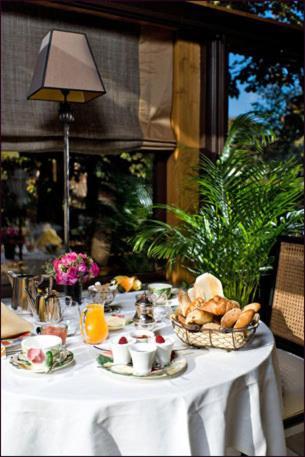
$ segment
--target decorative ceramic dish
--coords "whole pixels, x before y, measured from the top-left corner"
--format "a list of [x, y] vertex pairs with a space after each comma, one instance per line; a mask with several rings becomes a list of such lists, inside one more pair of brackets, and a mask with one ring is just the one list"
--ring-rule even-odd
[[132, 365], [115, 365], [112, 358], [108, 355], [100, 355], [97, 357], [98, 367], [101, 371], [119, 376], [123, 379], [135, 379], [146, 380], [167, 379], [175, 377], [182, 374], [187, 367], [187, 362], [185, 358], [179, 357], [175, 357], [167, 367], [161, 368], [155, 366], [152, 371], [148, 374], [144, 376], [133, 375], [133, 369]]
[[74, 362], [74, 356], [72, 352], [67, 350], [63, 349], [60, 353], [59, 357], [50, 364], [48, 371], [38, 371], [33, 369], [33, 366], [24, 355], [23, 353], [19, 353], [14, 355], [10, 358], [10, 362], [11, 366], [22, 371], [26, 373], [43, 374], [49, 374], [53, 372], [67, 367]]

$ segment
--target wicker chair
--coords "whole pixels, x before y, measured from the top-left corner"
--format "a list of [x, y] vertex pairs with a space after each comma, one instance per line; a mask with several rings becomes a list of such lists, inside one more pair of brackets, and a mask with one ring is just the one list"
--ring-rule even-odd
[[[271, 311], [270, 327], [275, 337], [276, 341], [283, 395], [284, 411], [283, 417], [285, 429], [290, 429], [297, 424], [303, 423], [304, 419], [304, 310], [304, 247], [302, 239], [286, 239], [281, 241], [278, 259], [277, 271], [273, 295], [271, 299], [272, 306]], [[291, 432], [285, 435], [290, 436]]]

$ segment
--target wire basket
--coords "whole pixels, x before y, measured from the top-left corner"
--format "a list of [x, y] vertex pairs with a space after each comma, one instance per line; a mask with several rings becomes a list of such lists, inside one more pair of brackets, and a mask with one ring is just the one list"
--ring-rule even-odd
[[202, 348], [209, 347], [230, 350], [238, 350], [244, 346], [253, 338], [259, 323], [259, 314], [255, 314], [254, 319], [248, 327], [244, 329], [206, 329], [202, 327], [201, 331], [193, 332], [184, 328], [182, 324], [178, 321], [176, 319], [174, 315], [171, 316], [171, 320], [175, 333], [180, 340], [188, 345], [195, 347]]

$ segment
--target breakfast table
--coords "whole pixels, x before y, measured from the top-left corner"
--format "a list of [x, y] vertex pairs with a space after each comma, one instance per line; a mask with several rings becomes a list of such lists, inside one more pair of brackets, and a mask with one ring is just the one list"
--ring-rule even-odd
[[[265, 324], [261, 322], [253, 339], [248, 345], [237, 351], [228, 351], [216, 349], [199, 349], [188, 347], [177, 339], [169, 320], [160, 325], [159, 333], [163, 335], [173, 335], [178, 355], [187, 359], [187, 369], [178, 377], [151, 380], [120, 376], [99, 368], [96, 359], [100, 352], [97, 348], [84, 344], [79, 334], [68, 338], [66, 347], [74, 353], [75, 364], [50, 374], [27, 373], [10, 365], [8, 359], [2, 359], [2, 455], [7, 456], [162, 456], [199, 456], [226, 456], [230, 447], [249, 456], [285, 456], [286, 452], [281, 412], [281, 395], [277, 375], [276, 352], [272, 334]], [[129, 312], [134, 309], [135, 293], [118, 294], [116, 301], [121, 307], [121, 312]], [[129, 325], [120, 332], [125, 333], [133, 329], [133, 325]]]

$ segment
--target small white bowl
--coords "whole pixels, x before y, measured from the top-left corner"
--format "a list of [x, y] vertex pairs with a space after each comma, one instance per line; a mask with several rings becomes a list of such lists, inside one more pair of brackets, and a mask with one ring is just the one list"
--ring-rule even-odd
[[[110, 348], [112, 352], [113, 360], [114, 364], [126, 365], [130, 363], [131, 361], [131, 357], [129, 349], [131, 345], [136, 343], [136, 340], [128, 335], [119, 335], [121, 336], [116, 336], [110, 339], [109, 344], [110, 342]], [[121, 338], [124, 337], [127, 339], [128, 343], [122, 344], [119, 343], [120, 338]]]

